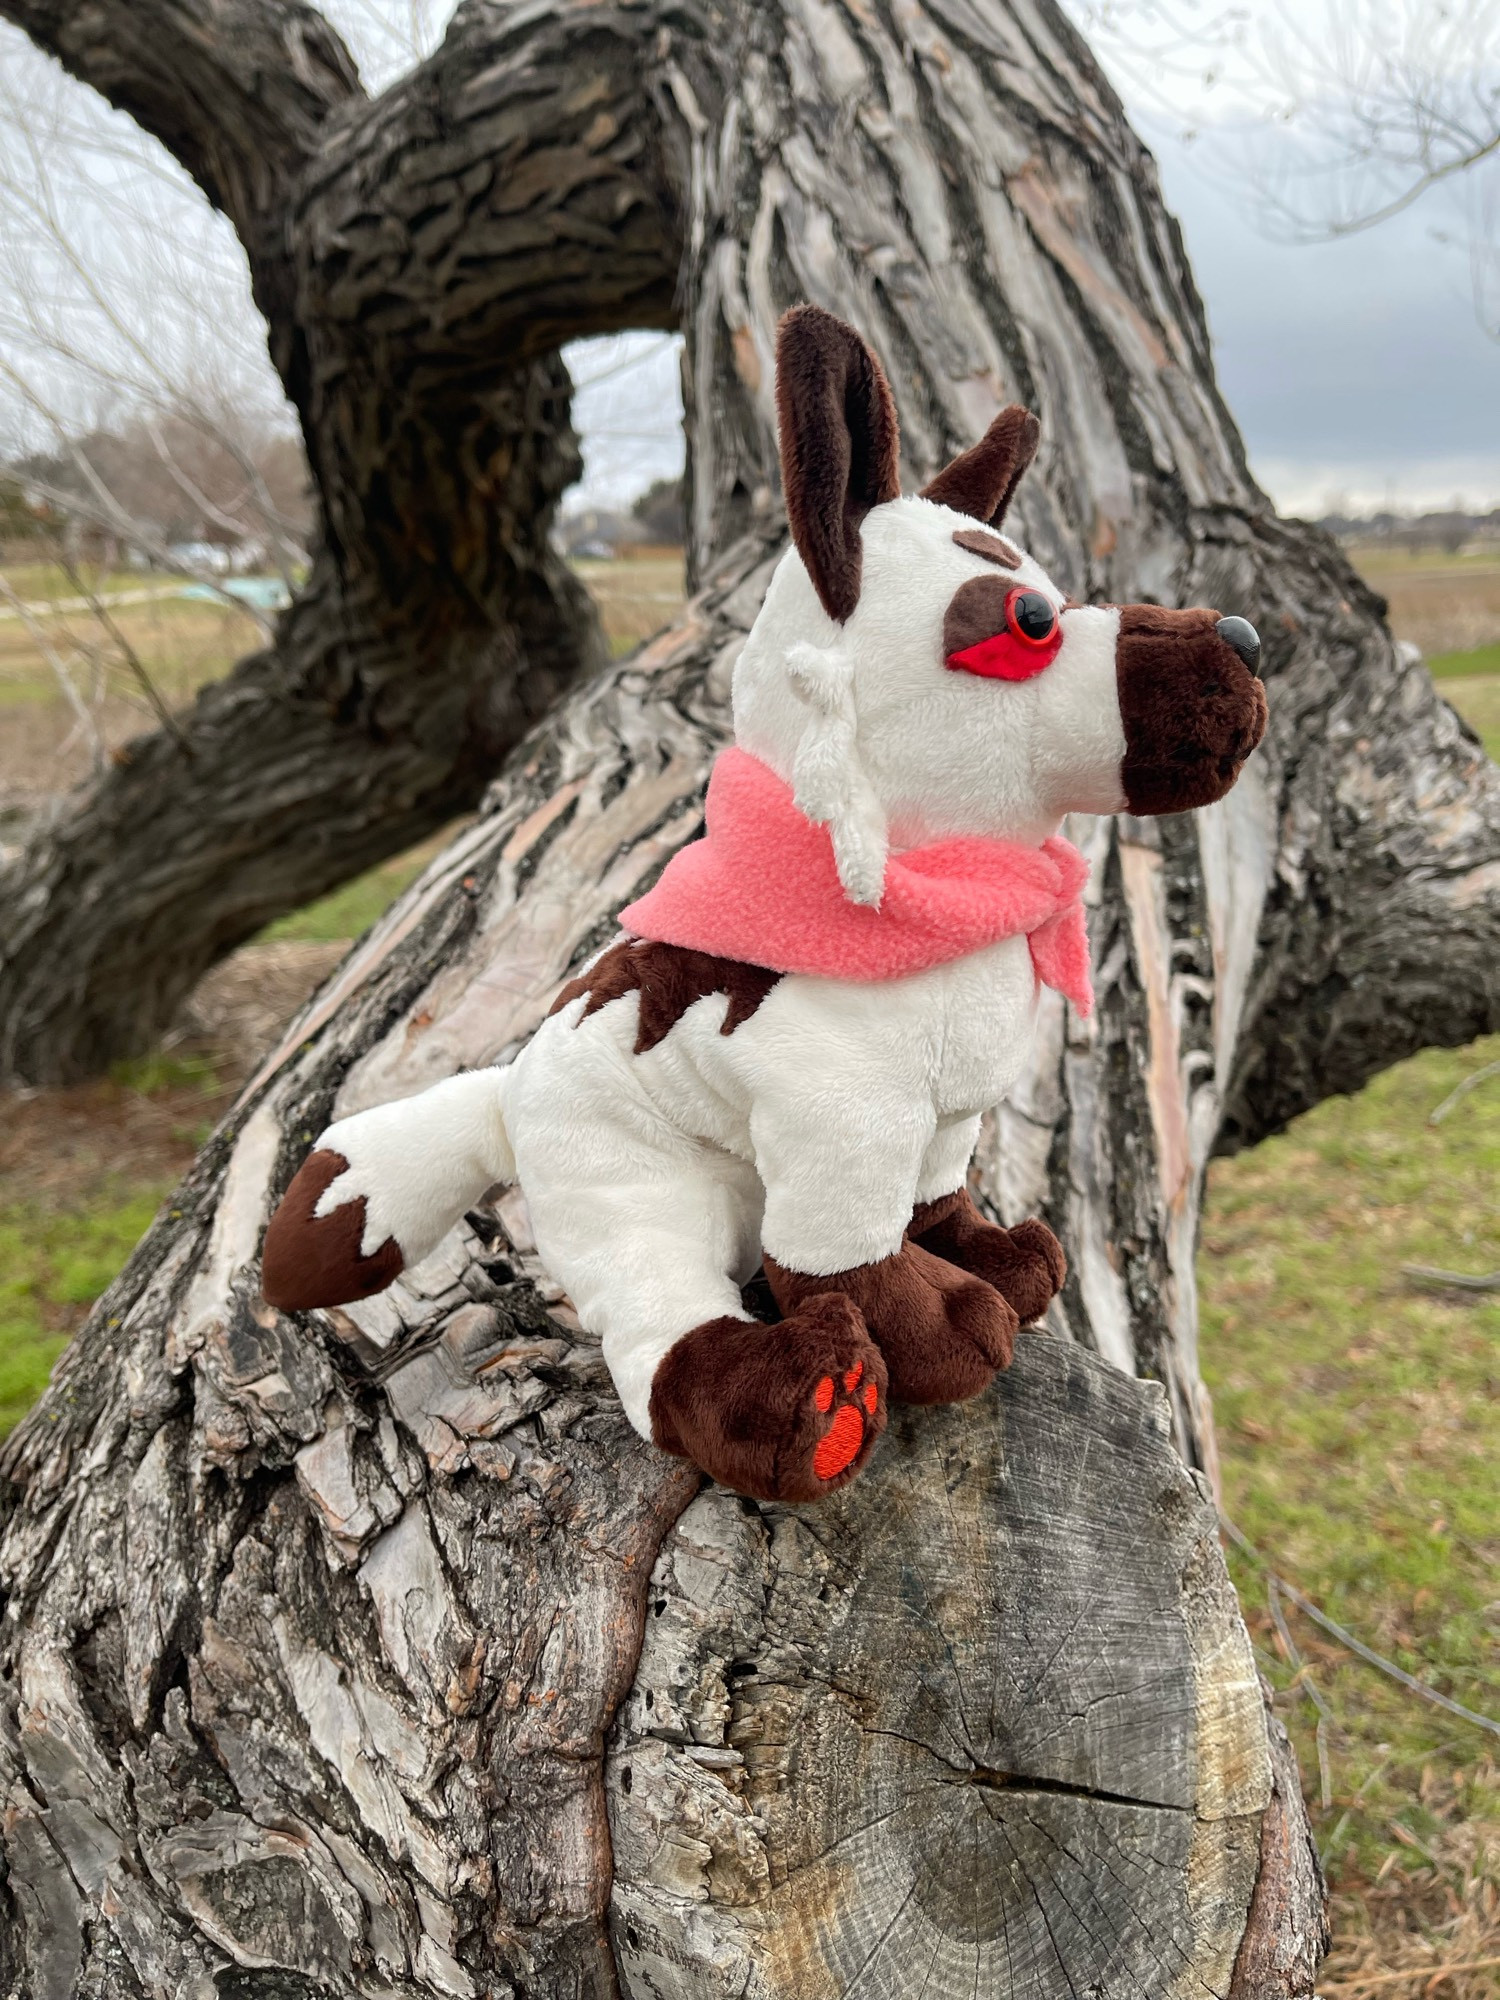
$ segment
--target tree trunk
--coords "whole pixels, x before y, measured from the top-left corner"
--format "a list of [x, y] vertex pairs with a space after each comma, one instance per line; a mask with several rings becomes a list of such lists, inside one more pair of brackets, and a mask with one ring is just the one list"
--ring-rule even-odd
[[[1500, 1018], [1500, 781], [1328, 542], [1269, 514], [1214, 389], [1200, 310], [1152, 170], [1080, 43], [1050, 5], [793, 0], [463, 9], [433, 62], [327, 141], [348, 168], [304, 181], [299, 214], [331, 267], [364, 273], [397, 233], [378, 201], [503, 158], [487, 213], [519, 217], [460, 265], [447, 318], [414, 313], [415, 280], [364, 294], [366, 319], [413, 312], [413, 345], [467, 339], [528, 367], [545, 346], [672, 287], [687, 336], [695, 598], [668, 633], [581, 687], [521, 744], [471, 827], [353, 953], [252, 1081], [8, 1448], [0, 1771], [11, 1922], [0, 1921], [0, 1972], [30, 1995], [395, 1993], [834, 2000], [834, 1996], [1308, 1995], [1322, 1942], [1318, 1875], [1285, 1746], [1268, 1726], [1214, 1536], [1212, 1423], [1196, 1366], [1193, 1255], [1205, 1162], [1428, 1041], [1467, 1039]], [[1075, 826], [1094, 859], [1095, 1017], [1082, 1025], [1049, 995], [1031, 1080], [987, 1125], [978, 1188], [1004, 1220], [1046, 1212], [1071, 1256], [1069, 1285], [1008, 1376], [971, 1406], [900, 1416], [857, 1485], [816, 1511], [754, 1506], [709, 1489], [627, 1429], [594, 1345], [538, 1271], [519, 1195], [483, 1207], [387, 1295], [294, 1322], [259, 1300], [257, 1252], [267, 1213], [326, 1120], [519, 1047], [566, 976], [698, 824], [701, 783], [725, 728], [728, 676], [785, 535], [775, 488], [769, 366], [776, 315], [801, 295], [844, 313], [881, 349], [899, 400], [910, 488], [1014, 394], [1043, 416], [1044, 452], [1011, 522], [1073, 593], [1211, 603], [1252, 616], [1266, 638], [1271, 735], [1231, 797], [1188, 821]], [[586, 180], [568, 135], [580, 122], [613, 163], [588, 219], [567, 207]]]

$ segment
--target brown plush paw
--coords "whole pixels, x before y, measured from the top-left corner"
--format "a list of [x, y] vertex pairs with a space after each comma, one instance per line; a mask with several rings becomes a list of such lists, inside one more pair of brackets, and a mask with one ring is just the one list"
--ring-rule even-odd
[[1066, 1278], [1066, 1259], [1057, 1238], [1044, 1222], [1032, 1218], [1009, 1230], [988, 1221], [976, 1207], [966, 1187], [935, 1202], [918, 1206], [907, 1233], [919, 1246], [987, 1282], [1010, 1304], [1022, 1325], [1040, 1319]]
[[887, 1365], [890, 1397], [907, 1403], [932, 1404], [964, 1400], [984, 1390], [996, 1371], [1009, 1365], [1018, 1324], [1016, 1313], [992, 1286], [908, 1241], [897, 1255], [829, 1277], [796, 1273], [765, 1257], [765, 1271], [781, 1311], [797, 1311], [814, 1292], [835, 1288], [857, 1306]]
[[843, 1296], [826, 1293], [807, 1298], [800, 1309], [773, 1326], [726, 1317], [703, 1324], [676, 1342], [658, 1367], [649, 1404], [654, 1438], [662, 1449], [689, 1458], [723, 1485], [758, 1499], [796, 1502], [820, 1498], [853, 1479], [862, 1468], [887, 1420], [887, 1372], [857, 1308]]
[[313, 1213], [326, 1188], [347, 1169], [348, 1161], [336, 1151], [320, 1149], [311, 1154], [295, 1176], [268, 1227], [262, 1251], [262, 1293], [269, 1303], [283, 1310], [305, 1310], [350, 1302], [383, 1290], [403, 1270], [403, 1256], [394, 1238], [389, 1238], [367, 1257], [359, 1250], [367, 1216], [364, 1196], [343, 1204], [323, 1218]]

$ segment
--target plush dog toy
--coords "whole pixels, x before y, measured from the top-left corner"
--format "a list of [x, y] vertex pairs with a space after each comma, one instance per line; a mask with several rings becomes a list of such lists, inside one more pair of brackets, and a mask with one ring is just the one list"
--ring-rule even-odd
[[[896, 410], [878, 361], [854, 331], [822, 310], [801, 306], [780, 324], [776, 378], [785, 500], [794, 545], [780, 562], [733, 674], [734, 743], [714, 764], [703, 838], [680, 850], [651, 891], [621, 912], [622, 935], [572, 979], [520, 1057], [332, 1124], [291, 1184], [264, 1240], [264, 1296], [288, 1310], [327, 1306], [376, 1292], [429, 1251], [494, 1182], [521, 1182], [541, 1259], [597, 1334], [626, 1413], [639, 1432], [745, 1494], [790, 1502], [817, 1498], [856, 1476], [886, 1423], [887, 1399], [932, 1404], [974, 1396], [1009, 1362], [1018, 1326], [1043, 1314], [1066, 1271], [1060, 1245], [1040, 1220], [1000, 1229], [973, 1205], [965, 1181], [982, 1111], [1005, 1095], [1026, 1062], [1040, 981], [1090, 1007], [1083, 859], [1057, 832], [1065, 812], [1178, 812], [1222, 797], [1264, 732], [1266, 712], [1253, 627], [1210, 610], [1074, 604], [998, 529], [1039, 438], [1036, 418], [1012, 406], [916, 497], [900, 496]], [[762, 1263], [781, 1318], [769, 1325], [750, 1316], [741, 1289]]]

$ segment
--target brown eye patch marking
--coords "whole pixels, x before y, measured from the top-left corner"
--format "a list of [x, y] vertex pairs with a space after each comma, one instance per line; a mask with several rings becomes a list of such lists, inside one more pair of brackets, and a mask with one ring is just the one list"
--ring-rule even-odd
[[661, 1042], [694, 1003], [712, 992], [725, 994], [729, 1002], [721, 1032], [727, 1036], [752, 1016], [782, 975], [774, 970], [658, 942], [625, 940], [608, 949], [587, 971], [564, 986], [549, 1012], [554, 1014], [583, 993], [589, 998], [580, 1020], [633, 991], [641, 997], [635, 1053], [644, 1054]]
[[951, 537], [956, 545], [1004, 568], [1014, 570], [1019, 568], [1021, 559], [1018, 551], [1001, 538], [982, 530], [959, 530]]
[[1002, 631], [1005, 627], [1005, 604], [1012, 586], [1004, 577], [986, 575], [973, 578], [961, 585], [946, 609], [943, 631], [943, 650], [945, 657], [961, 652]]

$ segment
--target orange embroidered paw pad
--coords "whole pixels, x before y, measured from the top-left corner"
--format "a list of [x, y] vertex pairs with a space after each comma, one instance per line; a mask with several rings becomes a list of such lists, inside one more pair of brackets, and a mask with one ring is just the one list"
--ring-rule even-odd
[[827, 1434], [821, 1439], [813, 1454], [813, 1469], [818, 1479], [829, 1480], [841, 1473], [858, 1455], [864, 1440], [864, 1425], [857, 1409], [851, 1404], [844, 1404], [838, 1411]]

